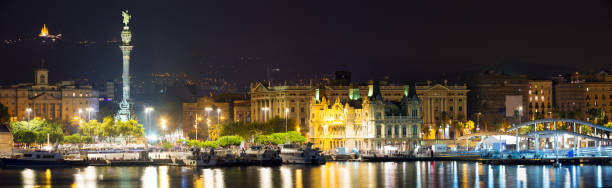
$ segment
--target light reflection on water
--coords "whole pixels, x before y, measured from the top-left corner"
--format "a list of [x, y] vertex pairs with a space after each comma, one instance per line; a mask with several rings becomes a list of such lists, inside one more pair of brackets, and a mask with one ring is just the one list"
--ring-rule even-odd
[[612, 166], [597, 166], [593, 165], [552, 167], [548, 166], [524, 165], [492, 165], [469, 162], [401, 162], [370, 163], [348, 162], [330, 162], [323, 166], [312, 166], [286, 165], [279, 167], [236, 167], [214, 168], [200, 168], [168, 166], [128, 167], [98, 167], [39, 169], [0, 169], [0, 180], [2, 186], [13, 187], [47, 187], [51, 185], [62, 187], [99, 187], [154, 187], [164, 188], [171, 187], [261, 187], [265, 188], [276, 187], [389, 187], [600, 187], [612, 185]]

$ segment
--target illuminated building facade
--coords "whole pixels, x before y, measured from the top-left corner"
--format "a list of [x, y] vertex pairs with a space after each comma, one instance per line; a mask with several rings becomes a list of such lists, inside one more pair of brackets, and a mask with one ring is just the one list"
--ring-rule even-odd
[[586, 111], [584, 107], [585, 107], [585, 94], [586, 90], [584, 87], [584, 83], [570, 83], [562, 82], [554, 84], [554, 94], [555, 98], [554, 99], [555, 103], [560, 111], [565, 117], [575, 119], [582, 119]]
[[571, 75], [571, 81], [566, 81], [565, 79], [561, 79], [558, 83], [555, 84], [555, 103], [564, 117], [585, 120], [590, 115], [586, 112], [591, 109], [600, 109], [605, 112], [605, 117], [612, 117], [612, 76], [604, 72], [591, 75], [581, 75], [577, 72]]
[[[605, 115], [609, 120], [612, 115], [612, 74], [604, 80], [600, 82], [584, 82], [585, 96], [585, 103], [584, 110], [595, 109], [602, 109], [605, 113]], [[588, 114], [584, 113], [585, 117]]]
[[378, 85], [374, 85], [368, 91], [368, 95], [359, 96], [359, 94], [352, 92], [348, 100], [342, 100], [338, 97], [335, 98], [335, 102], [332, 103], [327, 96], [320, 94], [324, 88], [316, 89], [315, 96], [311, 101], [310, 112], [309, 132], [308, 136], [310, 140], [316, 146], [325, 150], [332, 150], [339, 147], [343, 147], [351, 150], [355, 149], [365, 151], [391, 151], [395, 150], [404, 151], [410, 150], [419, 145], [421, 137], [421, 128], [422, 124], [421, 113], [421, 102], [416, 93], [416, 88], [407, 86], [402, 98], [399, 102], [385, 101]]
[[76, 119], [86, 120], [88, 114], [87, 109], [91, 109], [89, 112], [92, 118], [98, 110], [98, 97], [90, 85], [77, 86], [74, 81], [63, 81], [59, 83], [51, 85], [48, 81], [48, 70], [44, 68], [40, 68], [35, 71], [35, 83], [22, 83], [10, 86], [0, 88], [0, 103], [7, 107], [12, 121], [32, 119], [38, 117], [49, 120], [57, 120], [70, 121]]
[[251, 121], [251, 110], [250, 101], [248, 100], [237, 100], [233, 101], [233, 112], [234, 116], [233, 118], [235, 122], [239, 122], [250, 123]]
[[[331, 99], [339, 98], [341, 102], [359, 98], [362, 96], [368, 96], [372, 84], [326, 85], [276, 85], [272, 86], [262, 83], [257, 83], [251, 86], [250, 94], [251, 100], [251, 120], [258, 122], [265, 121], [276, 116], [281, 117], [285, 117], [285, 109], [289, 109], [287, 116], [296, 121], [302, 130], [307, 130], [310, 119], [310, 104], [315, 96], [315, 92], [317, 88], [321, 87], [320, 94], [327, 96]], [[466, 85], [451, 85], [446, 82], [439, 84], [432, 84], [430, 81], [426, 84], [416, 86], [416, 92], [421, 101], [423, 124], [424, 127], [435, 127], [442, 125], [441, 119], [447, 119], [453, 121], [465, 120], [467, 117], [467, 93], [471, 90], [468, 90]], [[381, 94], [386, 100], [400, 102], [406, 94], [404, 85], [383, 84], [379, 85]]]
[[[501, 128], [501, 123], [505, 120], [512, 122], [516, 121], [514, 111], [521, 106], [525, 109], [528, 104], [528, 100], [529, 80], [526, 75], [511, 75], [490, 71], [473, 77], [470, 82], [469, 89], [471, 90], [468, 96], [470, 105], [468, 103], [470, 117], [477, 120], [475, 123], [481, 130], [490, 131], [500, 131], [497, 129]], [[527, 117], [527, 110], [522, 110], [519, 117]]]
[[527, 108], [530, 120], [536, 119], [547, 118], [551, 118], [552, 116], [553, 103], [552, 99], [553, 93], [553, 86], [551, 80], [529, 80], [528, 99], [528, 108]]
[[[230, 119], [231, 107], [230, 102], [215, 102], [213, 98], [207, 97], [200, 97], [196, 102], [190, 103], [182, 103], [183, 117], [183, 130], [185, 135], [191, 138], [195, 138], [196, 133], [195, 129], [196, 125], [196, 119], [198, 122], [198, 131], [197, 133], [199, 138], [206, 138], [209, 133], [209, 128], [216, 126], [220, 122]], [[218, 113], [217, 110], [221, 110]]]

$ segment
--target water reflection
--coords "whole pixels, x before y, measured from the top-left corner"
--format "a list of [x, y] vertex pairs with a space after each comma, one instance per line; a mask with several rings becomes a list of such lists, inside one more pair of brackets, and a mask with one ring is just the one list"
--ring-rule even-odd
[[[505, 170], [506, 170], [504, 165], [499, 165], [498, 169], [498, 173], [499, 173], [498, 177], [506, 177], [506, 175]], [[500, 187], [505, 188], [506, 186], [506, 178], [498, 178]]]
[[421, 180], [422, 182], [421, 175], [421, 167], [422, 163], [419, 161], [418, 161], [415, 163], [416, 167], [416, 186], [417, 188], [421, 188], [422, 187]]
[[480, 186], [480, 173], [482, 169], [481, 165], [478, 164], [480, 163], [476, 163], [474, 164], [475, 166], [475, 180], [474, 182], [475, 186], [473, 187], [479, 188]]
[[303, 183], [302, 180], [302, 171], [301, 169], [297, 169], [295, 170], [296, 174], [295, 172], [296, 176], [296, 186], [294, 187], [298, 188], [302, 188]]
[[141, 176], [142, 186], [143, 188], [156, 187], [157, 187], [158, 180], [157, 169], [154, 167], [145, 167], [144, 170], [142, 177]]
[[599, 187], [603, 187], [602, 178], [602, 169], [601, 165], [599, 165], [597, 166], [596, 179], [596, 186]]
[[271, 188], [272, 186], [272, 169], [269, 167], [259, 168], [260, 185], [260, 187], [265, 188]]
[[25, 187], [34, 187], [35, 185], [35, 180], [36, 176], [33, 170], [29, 169], [24, 169], [23, 171], [22, 169], [21, 175], [24, 188]]
[[44, 187], [52, 184], [56, 187], [165, 187], [284, 187], [434, 187], [591, 187], [600, 187], [612, 184], [612, 178], [606, 178], [607, 172], [612, 172], [612, 166], [599, 166], [591, 165], [554, 167], [550, 166], [522, 165], [486, 165], [470, 162], [408, 162], [400, 163], [390, 162], [386, 163], [330, 162], [322, 166], [311, 166], [289, 165], [278, 167], [237, 167], [215, 168], [199, 168], [167, 166], [131, 167], [98, 167], [43, 169], [0, 169], [0, 182], [7, 187]]
[[284, 166], [280, 168], [281, 174], [282, 187], [284, 188], [288, 188], [292, 187], [292, 180], [291, 169], [285, 166]]
[[96, 167], [90, 166], [83, 169], [78, 169], [78, 170], [74, 175], [75, 180], [73, 185], [75, 185], [72, 187], [80, 187], [93, 188], [97, 187], [96, 171]]
[[[544, 182], [550, 182], [549, 177], [549, 172], [546, 167], [547, 166], [541, 166], [541, 169], [543, 181]], [[547, 188], [549, 188], [549, 184], [547, 183], [543, 183], [542, 186], [542, 187]]]
[[517, 176], [516, 180], [517, 184], [516, 187], [527, 187], [527, 176], [526, 169], [523, 165], [519, 165], [518, 167], [517, 165], [516, 172]]
[[159, 182], [158, 184], [160, 188], [168, 188], [169, 186], [168, 168], [168, 166], [159, 166], [158, 169], [159, 170], [158, 173], [159, 179], [158, 177]]

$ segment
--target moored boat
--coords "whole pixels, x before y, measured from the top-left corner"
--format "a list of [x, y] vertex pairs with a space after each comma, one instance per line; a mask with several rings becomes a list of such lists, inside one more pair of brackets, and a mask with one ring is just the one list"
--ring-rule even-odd
[[249, 164], [260, 165], [279, 165], [282, 163], [282, 159], [278, 150], [271, 149], [260, 147], [262, 146], [253, 146], [251, 147], [245, 151], [245, 158], [248, 162]]
[[183, 160], [186, 166], [203, 167], [212, 167], [217, 165], [217, 158], [216, 158], [214, 153], [214, 149], [211, 149], [210, 152], [202, 152], [198, 149], [194, 149], [191, 156], [186, 159]]
[[325, 163], [325, 159], [321, 153], [318, 149], [312, 149], [312, 143], [307, 143], [304, 148], [300, 145], [294, 144], [288, 144], [280, 145], [281, 150], [280, 154], [283, 163], [288, 164], [308, 164], [317, 165]]
[[67, 160], [63, 159], [62, 154], [56, 152], [50, 151], [34, 151], [32, 152], [25, 152], [21, 154], [16, 155], [11, 158], [4, 158], [0, 159], [5, 167], [10, 168], [32, 168], [53, 167], [68, 167], [76, 163], [74, 160]]

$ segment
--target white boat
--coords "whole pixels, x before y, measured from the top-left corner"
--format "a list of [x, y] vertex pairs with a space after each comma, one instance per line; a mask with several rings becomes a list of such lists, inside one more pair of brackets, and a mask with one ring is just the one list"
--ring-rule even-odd
[[324, 164], [325, 160], [320, 151], [312, 148], [312, 143], [307, 143], [304, 148], [302, 145], [292, 144], [288, 144], [280, 145], [281, 150], [280, 154], [283, 163], [288, 164], [311, 164], [315, 165]]

